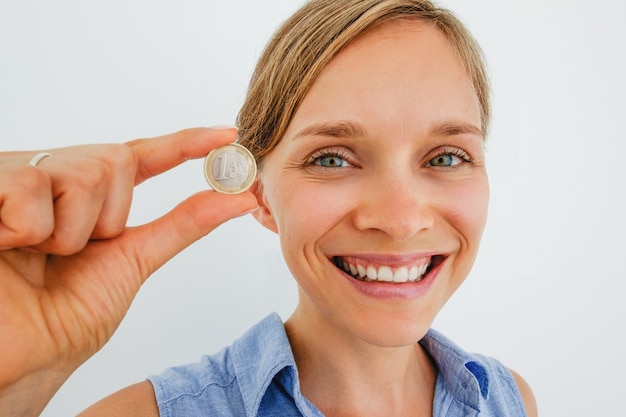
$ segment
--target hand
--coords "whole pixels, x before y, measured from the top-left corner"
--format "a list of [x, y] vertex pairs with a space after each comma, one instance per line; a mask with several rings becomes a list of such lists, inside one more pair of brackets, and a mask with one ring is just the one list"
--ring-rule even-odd
[[27, 165], [34, 152], [0, 153], [0, 409], [8, 415], [37, 415], [70, 374], [107, 342], [123, 318], [140, 287], [147, 277], [176, 254], [226, 220], [256, 208], [257, 203], [253, 194], [228, 195], [206, 190], [192, 196], [162, 217], [148, 224], [130, 228], [126, 224], [134, 186], [189, 159], [203, 157], [213, 148], [234, 141], [236, 130], [192, 129], [153, 139], [141, 139], [122, 145], [91, 145], [48, 150], [53, 156], [45, 158], [35, 167]]

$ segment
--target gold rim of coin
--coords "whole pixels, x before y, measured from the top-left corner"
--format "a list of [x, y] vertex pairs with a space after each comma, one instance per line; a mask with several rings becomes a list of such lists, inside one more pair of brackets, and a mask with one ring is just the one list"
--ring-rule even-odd
[[237, 143], [231, 143], [212, 150], [205, 158], [204, 167], [204, 172], [206, 180], [213, 190], [223, 193], [232, 194], [237, 194], [248, 190], [256, 178], [257, 170], [255, 159], [248, 149]]

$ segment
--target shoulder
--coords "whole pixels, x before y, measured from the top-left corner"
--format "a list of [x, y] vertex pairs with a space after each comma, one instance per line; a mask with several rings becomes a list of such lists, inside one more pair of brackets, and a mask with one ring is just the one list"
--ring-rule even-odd
[[536, 408], [533, 401], [532, 392], [521, 378], [518, 378], [498, 360], [481, 354], [467, 352], [450, 340], [436, 331], [431, 329], [420, 343], [432, 357], [438, 367], [442, 384], [440, 388], [442, 400], [449, 401], [451, 396], [457, 403], [469, 405], [490, 416], [537, 416], [533, 412]]
[[150, 376], [149, 379], [154, 389], [159, 409], [163, 415], [173, 415], [183, 410], [189, 415], [205, 415], [203, 409], [236, 409], [240, 411], [243, 404], [240, 389], [232, 360], [232, 347], [229, 347], [216, 354], [204, 356], [199, 362], [169, 368], [157, 375]]
[[491, 357], [477, 354], [476, 356], [486, 367], [492, 378], [492, 382], [490, 388], [491, 394], [502, 399], [507, 408], [513, 407], [513, 402], [522, 404], [519, 406], [523, 408], [526, 417], [537, 417], [538, 413], [536, 401], [533, 391], [527, 381], [518, 373], [502, 364], [500, 361]]
[[528, 417], [538, 417], [538, 409], [535, 397], [533, 392], [529, 384], [516, 372], [511, 369], [508, 369], [513, 376], [517, 385], [519, 391], [522, 397], [526, 410]]
[[294, 361], [281, 319], [273, 313], [247, 331], [230, 346], [215, 354], [204, 356], [200, 362], [170, 368], [149, 378], [154, 390], [158, 407], [162, 416], [176, 415], [213, 416], [234, 416], [255, 414], [263, 397], [277, 374], [284, 368], [292, 365]]
[[159, 417], [159, 412], [153, 388], [149, 381], [143, 381], [123, 389], [99, 401], [81, 413], [78, 417], [110, 417], [134, 415], [139, 415], [147, 417]]
[[135, 415], [160, 417], [159, 416], [176, 415], [182, 411], [189, 415], [212, 415], [204, 414], [205, 410], [218, 411], [222, 412], [225, 408], [237, 412], [242, 411], [243, 404], [241, 400], [241, 394], [234, 375], [226, 358], [228, 349], [218, 354], [204, 357], [200, 362], [166, 369], [162, 374], [152, 376], [147, 380], [122, 389], [97, 402], [82, 413], [79, 417], [109, 417]]
[[124, 389], [101, 401], [85, 412], [82, 417], [141, 415], [166, 417], [177, 415], [206, 416], [228, 416], [257, 415], [262, 411], [268, 415], [301, 415], [306, 409], [310, 416], [312, 407], [300, 393], [295, 362], [282, 321], [278, 315], [272, 314], [254, 326], [232, 344], [216, 354], [204, 356], [200, 362], [170, 368], [157, 375], [151, 376], [148, 381]]

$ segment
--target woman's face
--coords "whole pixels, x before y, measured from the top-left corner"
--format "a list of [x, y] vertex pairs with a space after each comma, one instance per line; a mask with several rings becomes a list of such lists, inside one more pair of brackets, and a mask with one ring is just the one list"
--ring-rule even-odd
[[415, 21], [404, 21], [385, 24], [361, 36], [335, 57], [318, 78], [301, 104], [282, 140], [266, 159], [260, 176], [259, 195], [263, 208], [255, 215], [265, 225], [279, 234], [285, 259], [300, 287], [299, 311], [316, 321], [379, 346], [400, 346], [414, 343], [424, 334], [443, 305], [466, 277], [475, 258], [486, 219], [488, 200], [488, 188], [478, 99], [457, 55], [443, 34], [431, 26]]

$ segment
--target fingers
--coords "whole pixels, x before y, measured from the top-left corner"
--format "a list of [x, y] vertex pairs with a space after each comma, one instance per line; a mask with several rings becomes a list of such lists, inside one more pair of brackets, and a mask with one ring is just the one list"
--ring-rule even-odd
[[[47, 158], [36, 167], [7, 163], [5, 157], [0, 165], [1, 202], [0, 217], [0, 248], [29, 247], [46, 253], [69, 254], [80, 250], [93, 235], [104, 228], [106, 223], [125, 223], [126, 213], [115, 207], [103, 210], [106, 201], [119, 201], [108, 206], [119, 206], [120, 193], [111, 193], [114, 188], [110, 167], [101, 161], [93, 158], [67, 156], [60, 152], [55, 156]], [[119, 220], [110, 220], [116, 216]]]
[[[54, 229], [50, 235], [43, 241], [31, 244], [32, 249], [46, 253], [68, 255], [80, 251], [94, 235], [98, 224], [111, 221], [112, 210], [104, 210], [105, 201], [117, 198], [118, 194], [113, 194], [114, 187], [110, 168], [99, 160], [92, 158], [61, 156], [49, 157], [45, 167], [37, 167], [50, 178], [53, 203]], [[102, 225], [97, 227], [102, 230]]]
[[187, 160], [205, 156], [210, 150], [234, 141], [237, 136], [237, 129], [230, 127], [221, 128], [197, 128], [184, 130], [176, 133], [151, 139], [139, 139], [126, 143], [137, 157], [138, 163], [137, 175], [135, 184], [139, 184], [147, 179], [164, 172], [178, 165]]
[[[68, 204], [72, 204], [70, 198], [75, 199], [80, 204], [86, 201], [91, 201], [90, 207], [97, 205], [99, 187], [104, 187], [104, 198], [97, 213], [95, 223], [89, 237], [93, 239], [103, 239], [117, 236], [125, 229], [131, 205], [137, 166], [137, 158], [128, 146], [120, 144], [111, 144], [103, 146], [90, 147], [87, 160], [82, 158], [75, 160], [75, 163], [93, 164], [91, 168], [87, 166], [82, 168], [74, 167], [73, 172], [89, 173], [82, 183], [80, 188], [74, 185], [72, 189], [66, 189]], [[69, 184], [73, 181], [69, 177], [60, 182], [63, 184]], [[91, 184], [95, 184], [94, 190], [86, 190]], [[87, 200], [90, 194], [95, 196], [93, 200]]]
[[[51, 156], [43, 159], [35, 168], [27, 165], [34, 152], [20, 152], [0, 155], [0, 248], [30, 247], [45, 253], [64, 255], [79, 252], [90, 239], [105, 239], [117, 236], [125, 230], [131, 203], [134, 186], [189, 159], [203, 157], [213, 148], [235, 141], [237, 134], [236, 128], [195, 128], [152, 139], [140, 139], [124, 144], [91, 145], [70, 147], [50, 150]], [[226, 209], [222, 214], [227, 217], [238, 214], [236, 208]]]
[[144, 279], [178, 253], [229, 219], [240, 216], [255, 210], [258, 206], [256, 197], [250, 192], [234, 195], [222, 194], [208, 190], [192, 196], [180, 204], [169, 213], [149, 224], [128, 230], [125, 236], [126, 253], [131, 254], [140, 262], [138, 266], [141, 275]]
[[54, 231], [54, 220], [51, 187], [49, 177], [36, 168], [28, 166], [10, 166], [0, 165], [0, 249], [29, 246], [34, 243], [38, 243], [47, 238]]

